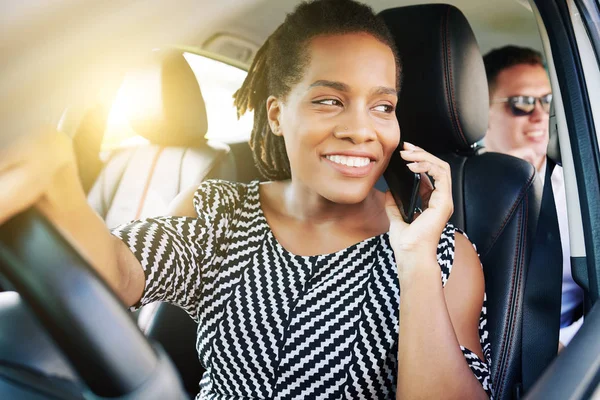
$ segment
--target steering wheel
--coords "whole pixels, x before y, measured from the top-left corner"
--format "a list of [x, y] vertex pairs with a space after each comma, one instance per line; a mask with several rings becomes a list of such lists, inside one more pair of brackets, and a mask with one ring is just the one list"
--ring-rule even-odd
[[[169, 359], [160, 347], [151, 345], [142, 334], [122, 304], [97, 274], [48, 221], [36, 209], [31, 209], [14, 217], [0, 227], [0, 272], [14, 287], [69, 362], [79, 378], [84, 398], [153, 399], [187, 399], [179, 375]], [[24, 341], [28, 333], [24, 331], [23, 336], [16, 338], [7, 338], [0, 334], [0, 340]], [[0, 397], [3, 397], [0, 384]]]

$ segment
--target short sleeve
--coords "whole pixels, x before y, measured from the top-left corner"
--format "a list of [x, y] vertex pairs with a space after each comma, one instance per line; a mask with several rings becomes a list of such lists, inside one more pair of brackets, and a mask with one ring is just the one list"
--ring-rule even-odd
[[[487, 329], [487, 300], [486, 295], [484, 292], [483, 306], [480, 314], [478, 330], [479, 330], [479, 337], [485, 360], [483, 360], [472, 351], [460, 345], [461, 350], [470, 369], [488, 395], [490, 399], [493, 399], [493, 391], [490, 372], [491, 362], [491, 346]], [[442, 285], [445, 286], [451, 273], [454, 261], [455, 241], [455, 237], [456, 233], [461, 234], [468, 239], [468, 236], [462, 231], [456, 228], [452, 224], [447, 224], [442, 234], [438, 245], [437, 256], [438, 263], [441, 269]], [[476, 252], [477, 252], [476, 246], [473, 244]]]
[[145, 274], [145, 287], [141, 300], [132, 308], [136, 309], [151, 302], [160, 301], [168, 302], [183, 308], [193, 319], [197, 320], [199, 303], [202, 287], [202, 275], [206, 269], [216, 267], [221, 255], [226, 249], [226, 240], [233, 216], [240, 197], [240, 188], [238, 184], [215, 180], [202, 183], [197, 190], [194, 197], [194, 205], [197, 217], [159, 217], [133, 221], [119, 226], [112, 230], [113, 235], [120, 238], [128, 247], [140, 262]]

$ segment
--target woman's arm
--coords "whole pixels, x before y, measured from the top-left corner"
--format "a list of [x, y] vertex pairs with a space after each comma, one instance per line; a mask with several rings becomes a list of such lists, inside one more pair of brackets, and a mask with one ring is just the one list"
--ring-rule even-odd
[[469, 367], [459, 346], [461, 345], [476, 353], [483, 361], [483, 356], [478, 333], [479, 318], [482, 306], [484, 289], [483, 274], [478, 258], [469, 242], [462, 235], [457, 234], [454, 265], [449, 280], [443, 290], [441, 285], [440, 268], [435, 259], [425, 260], [419, 267], [414, 269], [401, 287], [397, 399], [404, 399], [487, 399], [487, 395]]
[[52, 132], [19, 141], [3, 148], [0, 157], [0, 224], [27, 208], [37, 207], [107, 282], [124, 302], [129, 305], [134, 304], [141, 297], [144, 287], [144, 275], [141, 265], [128, 248], [117, 238], [111, 235], [104, 222], [88, 204], [85, 194], [80, 184], [70, 139], [63, 134]]
[[459, 344], [475, 353], [481, 360], [485, 360], [479, 336], [479, 323], [483, 304], [485, 285], [483, 271], [479, 258], [471, 242], [462, 234], [456, 231], [455, 240], [455, 250], [454, 265], [449, 279], [444, 288], [446, 304]]
[[390, 220], [390, 241], [397, 261], [400, 292], [397, 399], [419, 399], [440, 398], [447, 399], [487, 399], [485, 391], [471, 371], [460, 348], [461, 344], [478, 354], [482, 353], [478, 337], [478, 321], [483, 300], [483, 277], [478, 257], [467, 240], [457, 235], [454, 264], [446, 289], [442, 288], [440, 267], [437, 261], [437, 247], [442, 233], [453, 210], [450, 168], [448, 164], [415, 146], [405, 143], [405, 149], [401, 154], [413, 172], [422, 174], [424, 184], [430, 183], [427, 174], [435, 180], [435, 188], [421, 184], [421, 196], [427, 209], [410, 224], [404, 222], [391, 195], [387, 194], [386, 211]]

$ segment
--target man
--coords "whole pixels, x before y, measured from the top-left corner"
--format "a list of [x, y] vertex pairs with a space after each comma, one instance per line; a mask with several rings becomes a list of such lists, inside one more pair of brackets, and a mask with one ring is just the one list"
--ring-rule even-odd
[[[534, 165], [542, 180], [546, 177], [547, 160], [546, 156], [549, 138], [549, 110], [552, 97], [550, 83], [540, 53], [531, 49], [512, 46], [507, 46], [490, 51], [484, 58], [490, 93], [489, 125], [485, 140], [485, 145], [488, 151], [504, 153], [524, 159]], [[561, 325], [559, 349], [568, 344], [582, 322], [582, 318], [577, 319], [576, 316], [583, 300], [583, 291], [573, 280], [571, 273], [565, 190], [561, 166], [555, 166], [551, 176], [551, 182], [556, 205], [563, 257], [563, 278], [561, 312]]]

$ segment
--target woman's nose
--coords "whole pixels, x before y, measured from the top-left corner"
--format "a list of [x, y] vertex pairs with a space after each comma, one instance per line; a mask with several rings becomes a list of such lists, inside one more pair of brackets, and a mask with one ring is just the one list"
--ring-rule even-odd
[[334, 135], [336, 138], [344, 140], [349, 140], [356, 144], [375, 140], [376, 136], [376, 133], [368, 116], [357, 115], [352, 118], [349, 118], [342, 122], [335, 128]]

